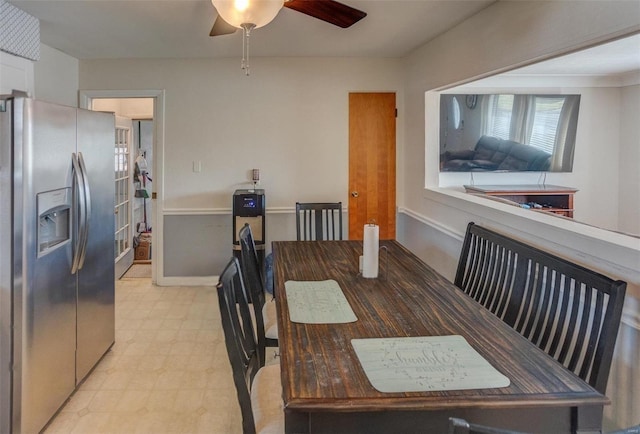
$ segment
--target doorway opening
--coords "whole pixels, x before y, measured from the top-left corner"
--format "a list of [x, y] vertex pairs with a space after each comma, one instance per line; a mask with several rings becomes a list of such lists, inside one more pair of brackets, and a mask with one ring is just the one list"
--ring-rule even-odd
[[157, 150], [162, 128], [162, 91], [80, 91], [80, 106], [95, 111], [108, 111], [116, 114], [115, 177], [115, 205], [114, 214], [116, 230], [114, 238], [116, 247], [116, 278], [127, 277], [142, 277], [151, 278], [154, 284], [162, 275], [161, 257], [162, 251], [161, 220], [154, 200], [158, 194], [162, 165], [156, 156], [162, 154]]
[[151, 278], [152, 262], [152, 196], [153, 188], [153, 133], [154, 129], [153, 112], [154, 98], [94, 98], [92, 102], [92, 110], [116, 113], [116, 155], [115, 168], [116, 172], [115, 187], [115, 245], [116, 279], [125, 276], [147, 277]]

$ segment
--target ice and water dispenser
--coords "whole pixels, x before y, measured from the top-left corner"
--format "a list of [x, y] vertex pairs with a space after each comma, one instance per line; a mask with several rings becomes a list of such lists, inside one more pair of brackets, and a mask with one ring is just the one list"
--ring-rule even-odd
[[70, 188], [63, 188], [47, 192], [37, 194], [38, 230], [37, 236], [38, 250], [38, 256], [42, 256], [71, 238], [71, 222], [72, 192]]
[[260, 189], [254, 189], [250, 190], [235, 190], [233, 197], [233, 255], [240, 258], [240, 245], [238, 233], [247, 222], [250, 225], [258, 255], [258, 260], [262, 270], [264, 264], [265, 242], [265, 213], [266, 207], [264, 190]]

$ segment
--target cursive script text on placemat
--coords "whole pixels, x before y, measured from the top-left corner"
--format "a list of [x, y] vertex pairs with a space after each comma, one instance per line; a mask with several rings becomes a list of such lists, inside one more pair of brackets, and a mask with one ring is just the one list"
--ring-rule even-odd
[[399, 392], [436, 391], [508, 387], [511, 381], [499, 372], [471, 347], [462, 336], [454, 335], [452, 336], [351, 339], [351, 343], [366, 374], [373, 387], [379, 391], [391, 393]]

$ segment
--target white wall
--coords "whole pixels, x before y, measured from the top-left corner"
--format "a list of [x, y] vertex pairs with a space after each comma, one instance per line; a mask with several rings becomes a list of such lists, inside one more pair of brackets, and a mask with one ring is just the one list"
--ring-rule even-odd
[[14, 89], [25, 91], [31, 97], [50, 102], [77, 107], [78, 103], [79, 71], [79, 65], [78, 60], [46, 45], [40, 44], [40, 59], [36, 62], [5, 53], [0, 50], [0, 94], [10, 94]]
[[[237, 188], [248, 188], [248, 171], [253, 168], [261, 168], [262, 187], [267, 190], [269, 207], [292, 206], [296, 200], [346, 200], [348, 168], [348, 92], [353, 91], [402, 91], [400, 62], [396, 60], [341, 59], [270, 59], [254, 58], [252, 66], [252, 75], [246, 78], [238, 68], [238, 59], [115, 60], [80, 61], [80, 85], [86, 89], [123, 89], [150, 88], [166, 90], [164, 207], [170, 209], [196, 209], [229, 208], [231, 193]], [[193, 161], [201, 161], [202, 170], [199, 174], [192, 171]]]
[[[475, 78], [516, 65], [520, 66], [532, 59], [545, 57], [550, 53], [559, 54], [563, 51], [576, 49], [583, 45], [640, 29], [640, 2], [615, 3], [616, 7], [610, 2], [498, 2], [417, 50], [407, 59], [406, 108], [405, 155], [400, 173], [404, 174], [404, 196], [399, 199], [401, 204], [416, 214], [449, 228], [453, 234], [463, 234], [466, 222], [452, 218], [444, 209], [440, 216], [434, 211], [441, 208], [432, 201], [447, 202], [447, 198], [424, 189], [425, 179], [428, 185], [438, 185], [438, 173], [437, 124], [425, 124], [425, 91], [443, 87], [455, 81]], [[608, 268], [601, 261], [603, 255], [611, 263], [624, 264], [631, 282], [631, 292], [640, 296], [640, 257], [635, 250], [632, 255], [608, 241], [611, 251], [596, 250], [585, 245], [585, 251], [573, 253], [583, 262], [594, 267]], [[558, 242], [545, 232], [532, 231], [527, 227], [533, 224], [526, 218], [513, 225], [524, 230], [523, 236], [542, 242]], [[585, 227], [580, 235], [571, 231], [565, 235], [568, 243], [575, 245], [583, 244]], [[455, 206], [465, 207], [465, 198], [453, 199]], [[503, 213], [497, 213], [495, 224], [500, 226]], [[637, 246], [640, 242], [629, 240], [630, 245]], [[594, 127], [587, 133], [599, 134]], [[608, 176], [600, 171], [599, 177]], [[616, 171], [609, 176], [618, 176]]]
[[0, 95], [5, 95], [10, 94], [15, 90], [26, 92], [29, 96], [33, 96], [35, 87], [34, 80], [34, 72], [33, 61], [15, 56], [2, 51], [0, 51]]
[[45, 101], [74, 107], [78, 107], [79, 71], [78, 73], [79, 64], [78, 60], [56, 49], [41, 44], [40, 50], [41, 56], [39, 61], [35, 62], [34, 66], [35, 72], [35, 98]]
[[640, 124], [637, 119], [640, 112], [640, 85], [621, 87], [620, 132], [619, 165], [619, 218], [618, 227], [620, 231], [640, 235]]
[[[509, 234], [608, 275], [629, 282], [624, 324], [637, 324], [640, 313], [636, 297], [640, 297], [640, 240], [493, 202], [456, 192], [450, 193], [424, 188], [425, 184], [438, 185], [438, 138], [437, 123], [425, 123], [425, 92], [452, 86], [517, 67], [626, 34], [640, 31], [640, 2], [524, 2], [497, 2], [413, 52], [406, 60], [405, 106], [406, 120], [404, 155], [399, 173], [403, 174], [404, 194], [399, 200], [401, 204], [398, 235], [399, 240], [449, 278], [453, 278], [466, 223], [473, 221]], [[607, 427], [640, 422], [640, 398], [628, 402], [630, 382], [611, 382], [609, 392], [614, 404], [605, 411]], [[437, 106], [427, 99], [427, 110], [437, 110]], [[625, 360], [619, 357], [613, 362], [625, 367]], [[597, 176], [618, 176], [616, 172]], [[636, 362], [634, 375], [640, 375]], [[630, 348], [637, 348], [638, 342], [634, 342]]]
[[[189, 268], [200, 274], [207, 270], [212, 275], [219, 273], [231, 253], [230, 232], [230, 215], [232, 194], [237, 188], [250, 188], [249, 170], [259, 167], [269, 212], [268, 225], [278, 222], [289, 225], [286, 232], [295, 237], [295, 229], [286, 213], [293, 213], [295, 201], [348, 201], [348, 92], [396, 91], [398, 107], [403, 106], [402, 63], [397, 59], [303, 58], [267, 58], [253, 57], [251, 76], [246, 77], [239, 68], [239, 59], [87, 60], [80, 61], [80, 87], [84, 89], [161, 89], [165, 90], [164, 165], [159, 198], [154, 204], [166, 218], [163, 233], [183, 232], [184, 245], [165, 246], [164, 263], [170, 271], [169, 262], [193, 258]], [[206, 234], [211, 243], [188, 243], [198, 234]], [[402, 112], [398, 121], [398, 153], [401, 154]], [[193, 172], [194, 162], [200, 162], [201, 172]], [[178, 270], [173, 270], [175, 276], [185, 275]], [[274, 239], [268, 231], [267, 243]]]

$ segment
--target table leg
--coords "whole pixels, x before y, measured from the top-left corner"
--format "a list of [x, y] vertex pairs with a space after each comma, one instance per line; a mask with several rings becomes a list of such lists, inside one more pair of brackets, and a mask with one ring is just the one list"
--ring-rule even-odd
[[587, 407], [572, 407], [572, 431], [577, 434], [600, 434], [603, 421], [603, 406], [589, 406]]
[[310, 432], [309, 419], [309, 413], [289, 411], [285, 409], [285, 434], [307, 434]]

